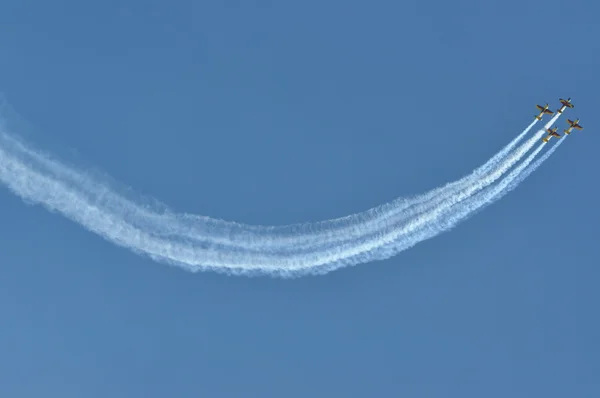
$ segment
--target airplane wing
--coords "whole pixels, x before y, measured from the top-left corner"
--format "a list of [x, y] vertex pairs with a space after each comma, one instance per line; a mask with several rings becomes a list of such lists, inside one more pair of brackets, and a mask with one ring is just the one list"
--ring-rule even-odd
[[563, 105], [563, 106], [571, 108], [575, 107], [574, 106], [571, 102], [570, 99], [566, 100], [562, 99], [560, 101]]
[[539, 110], [544, 111], [544, 107], [540, 106], [541, 105], [536, 105], [536, 106]]
[[575, 128], [579, 130], [582, 130], [583, 128], [581, 125], [577, 124], [573, 126]]
[[548, 109], [547, 109], [543, 111], [545, 112], [543, 113], [551, 114], [555, 113], [554, 112]]

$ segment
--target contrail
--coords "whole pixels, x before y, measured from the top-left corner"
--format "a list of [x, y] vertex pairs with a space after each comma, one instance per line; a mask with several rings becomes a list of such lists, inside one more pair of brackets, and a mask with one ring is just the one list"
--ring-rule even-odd
[[[438, 215], [453, 207], [457, 203], [462, 201], [493, 183], [522, 158], [525, 153], [529, 151], [544, 134], [547, 129], [561, 116], [557, 113], [550, 121], [522, 146], [500, 164], [495, 164], [495, 172], [488, 174], [486, 178], [481, 177], [467, 188], [448, 193], [440, 201], [436, 201], [429, 212], [427, 206], [423, 207], [417, 207], [417, 211], [418, 217], [414, 218], [407, 224], [410, 227], [400, 230], [404, 233], [409, 233], [413, 230], [425, 226], [430, 229], [434, 229], [435, 217], [431, 217], [429, 214]], [[379, 250], [376, 259], [382, 259], [390, 257], [392, 255], [386, 253], [386, 250]], [[527, 132], [536, 123], [534, 122], [524, 131]], [[391, 250], [395, 255], [399, 251], [395, 248]], [[490, 172], [490, 167], [485, 171]], [[394, 231], [398, 232], [398, 229], [394, 228]], [[406, 246], [403, 244], [398, 247]], [[476, 170], [484, 169], [482, 167]], [[409, 247], [414, 246], [411, 243]]]
[[514, 189], [521, 182], [527, 177], [524, 171], [530, 164], [543, 148], [543, 144], [540, 144], [525, 160], [510, 173], [495, 185], [484, 191], [470, 198], [465, 202], [463, 207], [460, 211], [450, 214], [442, 225], [444, 225], [444, 229], [448, 230], [474, 213], [479, 209], [496, 201], [510, 190]]
[[[563, 138], [539, 159], [534, 164], [530, 164], [543, 148], [543, 143], [523, 162], [497, 184], [488, 188], [477, 194], [469, 197], [465, 200], [454, 205], [447, 206], [443, 209], [435, 210], [442, 213], [436, 222], [424, 223], [413, 222], [416, 226], [414, 234], [398, 242], [394, 242], [381, 247], [369, 260], [372, 261], [386, 259], [414, 246], [422, 241], [432, 238], [451, 229], [476, 213], [499, 199], [515, 188], [543, 163], [561, 145]], [[545, 129], [549, 128], [561, 115], [557, 114], [529, 142], [535, 143], [543, 134]]]
[[566, 136], [560, 139], [559, 139], [557, 143], [552, 146], [542, 157], [528, 167], [514, 180], [509, 184], [496, 196], [494, 201], [498, 200], [514, 189], [522, 182], [532, 173], [540, 167], [558, 148], [562, 144], [566, 138]]
[[[57, 211], [115, 244], [126, 247], [137, 253], [193, 271], [208, 269], [232, 273], [253, 273], [277, 275], [290, 275], [323, 271], [373, 260], [416, 243], [415, 238], [421, 229], [436, 230], [435, 221], [456, 209], [461, 210], [459, 204], [498, 179], [531, 148], [542, 130], [520, 147], [511, 151], [532, 127], [533, 123], [495, 157], [467, 177], [420, 197], [422, 201], [412, 202], [414, 214], [408, 218], [390, 203], [376, 209], [390, 209], [400, 216], [380, 225], [378, 220], [361, 229], [361, 223], [353, 225], [348, 236], [347, 224], [340, 224], [342, 233], [333, 237], [340, 242], [332, 247], [314, 247], [312, 235], [301, 241], [305, 249], [295, 253], [293, 236], [284, 236], [289, 242], [279, 242], [280, 236], [269, 236], [271, 246], [265, 248], [262, 233], [274, 233], [287, 227], [252, 227], [206, 217], [166, 213], [160, 214], [144, 208], [111, 190], [110, 186], [98, 183], [85, 174], [65, 165], [50, 157], [32, 149], [4, 132], [0, 133], [0, 179], [15, 193], [27, 201], [41, 204], [52, 211]], [[304, 225], [303, 232], [316, 230], [325, 241], [332, 236], [330, 231], [320, 229], [328, 226], [331, 220], [320, 223]], [[173, 222], [182, 219], [193, 220], [201, 225], [184, 225]], [[450, 186], [452, 190], [443, 191]]]
[[[483, 165], [476, 169], [469, 175], [424, 194], [412, 197], [402, 197], [388, 203], [366, 211], [346, 217], [313, 224], [318, 229], [324, 229], [323, 233], [317, 234], [305, 233], [301, 235], [291, 235], [285, 238], [294, 243], [294, 248], [305, 247], [311, 247], [315, 244], [321, 245], [338, 243], [379, 231], [383, 227], [409, 219], [423, 210], [423, 206], [436, 206], [447, 196], [471, 184], [482, 176], [497, 168], [501, 162], [510, 152], [527, 134], [539, 120], [535, 119], [530, 125], [512, 141]], [[277, 239], [276, 244], [282, 241]]]
[[375, 253], [376, 257], [372, 257], [371, 261], [388, 258], [408, 249], [425, 240], [430, 239], [444, 232], [448, 231], [477, 212], [480, 207], [485, 206], [496, 200], [496, 197], [509, 185], [515, 181], [515, 180], [539, 153], [543, 147], [541, 145], [520, 164], [515, 169], [502, 179], [495, 185], [465, 200], [448, 206], [436, 215], [436, 221], [429, 223], [423, 223], [415, 229], [415, 233], [405, 239], [383, 247]]
[[[433, 207], [439, 204], [448, 195], [458, 191], [498, 167], [500, 163], [510, 152], [527, 134], [539, 120], [535, 119], [530, 125], [506, 146], [483, 165], [476, 169], [470, 174], [458, 180], [432, 190], [427, 193], [412, 197], [402, 197], [393, 201], [366, 211], [341, 218], [319, 222], [277, 227], [267, 227], [269, 232], [275, 234], [277, 239], [269, 240], [261, 244], [261, 249], [265, 249], [270, 246], [275, 246], [280, 250], [282, 244], [292, 244], [294, 251], [304, 249], [309, 250], [316, 245], [320, 247], [329, 246], [356, 239], [371, 233], [376, 233], [386, 226], [393, 225], [409, 219], [423, 210], [425, 206]], [[199, 236], [188, 233], [185, 237], [194, 239]]]
[[[390, 225], [409, 218], [418, 212], [423, 204], [436, 205], [443, 196], [455, 191], [477, 179], [495, 167], [526, 135], [539, 120], [535, 120], [517, 137], [490, 160], [467, 176], [457, 181], [415, 197], [402, 197], [391, 202], [368, 210], [364, 212], [336, 219], [310, 223], [295, 224], [283, 226], [252, 226], [212, 219], [202, 216], [169, 214], [169, 236], [176, 235], [184, 239], [197, 240], [206, 240], [206, 226], [210, 224], [211, 238], [215, 243], [230, 245], [235, 241], [239, 247], [247, 249], [257, 249], [256, 240], [247, 245], [248, 238], [260, 236], [260, 251], [275, 249], [280, 252], [283, 247], [293, 247], [294, 251], [305, 249], [309, 250], [315, 245], [331, 245], [355, 239], [369, 232], [374, 233], [380, 229], [382, 225]], [[156, 213], [149, 212], [144, 215], [146, 219]], [[162, 231], [165, 223], [163, 218], [159, 224]]]
[[[554, 145], [541, 157], [535, 163], [531, 163], [543, 148], [545, 144], [540, 144], [536, 150], [525, 160], [509, 174], [498, 183], [475, 195], [466, 200], [461, 211], [455, 212], [451, 212], [442, 222], [438, 224], [439, 230], [436, 235], [441, 232], [446, 231], [454, 227], [459, 223], [479, 211], [502, 198], [508, 193], [516, 188], [522, 182], [553, 154], [564, 141], [566, 135]], [[558, 115], [544, 127], [547, 128], [560, 116]]]
[[[480, 211], [492, 203], [497, 201], [513, 190], [531, 174], [541, 166], [558, 148], [564, 141], [567, 137], [566, 135], [559, 139], [557, 143], [552, 146], [544, 155], [524, 169], [499, 191], [493, 195], [493, 199], [479, 205], [476, 211]], [[545, 143], [540, 145], [538, 152], [542, 149], [543, 146], [549, 144]], [[480, 197], [489, 196], [489, 195], [483, 192]], [[471, 201], [477, 201], [478, 199], [474, 197]], [[495, 188], [489, 188], [489, 190], [496, 189]]]
[[399, 199], [364, 212], [332, 220], [284, 226], [252, 226], [201, 216], [174, 213], [165, 206], [155, 201], [162, 211], [158, 212], [153, 209], [141, 206], [133, 200], [129, 200], [110, 189], [106, 184], [98, 183], [93, 176], [66, 166], [48, 156], [32, 149], [14, 137], [4, 136], [4, 142], [36, 164], [73, 186], [77, 186], [81, 193], [97, 204], [131, 225], [157, 236], [168, 238], [177, 238], [194, 242], [206, 242], [209, 238], [211, 243], [245, 249], [267, 251], [281, 251], [288, 247], [295, 251], [302, 250], [309, 250], [315, 245], [330, 245], [349, 241], [368, 233], [375, 233], [383, 226], [394, 224], [407, 219], [423, 209], [424, 205], [435, 206], [448, 194], [460, 189], [496, 167], [501, 160], [520, 142], [537, 122], [536, 118], [532, 123], [510, 143], [481, 167], [459, 180], [416, 197]]

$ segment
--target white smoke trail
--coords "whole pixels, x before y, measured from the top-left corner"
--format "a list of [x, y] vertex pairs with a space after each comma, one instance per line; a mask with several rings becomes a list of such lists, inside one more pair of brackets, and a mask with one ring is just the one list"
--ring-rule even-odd
[[[454, 203], [437, 212], [434, 223], [421, 220], [412, 225], [414, 233], [400, 240], [384, 245], [371, 255], [369, 259], [371, 261], [386, 259], [412, 247], [425, 240], [430, 239], [457, 226], [461, 222], [472, 216], [480, 209], [494, 202], [518, 185], [518, 181], [523, 181], [527, 176], [524, 171], [544, 147], [541, 145], [510, 173], [501, 179], [498, 183], [475, 195], [469, 197], [465, 200]], [[335, 266], [329, 265], [318, 270], [313, 273], [325, 273], [335, 269]], [[536, 164], [540, 165], [543, 161], [541, 157]]]
[[531, 174], [541, 166], [558, 148], [562, 144], [566, 138], [566, 136], [560, 139], [559, 139], [557, 143], [552, 146], [542, 157], [528, 167], [514, 180], [495, 197], [493, 201], [497, 201], [513, 190]]
[[[392, 245], [401, 249], [416, 231], [427, 226], [462, 201], [495, 181], [519, 160], [533, 145], [533, 138], [509, 155], [502, 165], [495, 168], [490, 163], [489, 174], [460, 189], [458, 193], [444, 198], [442, 204], [411, 220], [402, 229], [394, 224], [365, 237], [365, 232], [334, 247], [306, 253], [291, 253], [262, 250], [261, 236], [253, 235], [251, 229], [244, 231], [247, 235], [230, 235], [227, 240], [215, 242], [212, 233], [221, 221], [201, 217], [212, 221], [204, 226], [206, 234], [193, 244], [185, 239], [179, 241], [161, 230], [160, 218], [148, 222], [139, 215], [148, 209], [138, 209], [135, 203], [121, 197], [119, 201], [111, 201], [114, 195], [109, 186], [99, 185], [85, 175], [29, 148], [5, 134], [0, 134], [0, 179], [14, 192], [26, 200], [43, 205], [53, 211], [57, 211], [110, 241], [150, 257], [194, 271], [209, 269], [234, 273], [300, 274], [326, 268], [330, 270], [345, 265], [355, 264], [382, 257], [380, 248]], [[417, 207], [421, 213], [430, 208], [425, 203]], [[239, 245], [239, 239], [244, 239], [244, 245]], [[119, 207], [125, 202], [128, 206]]]
[[[42, 204], [52, 210], [56, 210], [94, 232], [119, 245], [127, 247], [139, 253], [144, 253], [155, 259], [178, 265], [194, 271], [209, 268], [219, 270], [274, 273], [287, 272], [306, 272], [312, 268], [336, 263], [342, 266], [346, 258], [361, 255], [368, 257], [368, 253], [382, 245], [390, 242], [418, 227], [413, 221], [408, 228], [383, 235], [358, 243], [342, 245], [333, 252], [303, 254], [299, 256], [279, 256], [266, 253], [249, 253], [241, 251], [230, 250], [209, 244], [195, 246], [154, 236], [125, 222], [118, 217], [92, 202], [78, 191], [78, 187], [60, 180], [32, 162], [28, 164], [0, 146], [0, 180], [4, 181], [13, 191], [28, 200]], [[502, 174], [505, 170], [499, 170], [491, 177], [466, 191], [458, 198], [452, 198], [454, 203], [461, 200]], [[527, 144], [514, 158], [527, 151]], [[427, 219], [421, 218], [420, 223], [426, 223]], [[508, 162], [506, 169], [511, 166]]]
[[[280, 251], [283, 244], [292, 244], [294, 251], [329, 247], [364, 237], [369, 234], [377, 234], [381, 229], [398, 224], [411, 218], [428, 208], [436, 207], [448, 196], [463, 189], [491, 171], [501, 167], [501, 163], [515, 146], [525, 137], [539, 120], [535, 119], [530, 125], [506, 146], [483, 165], [476, 169], [467, 176], [426, 193], [412, 197], [403, 197], [369, 210], [342, 218], [309, 224], [296, 224], [291, 227], [309, 226], [311, 230], [285, 236], [278, 236], [277, 240], [269, 241], [266, 246], [277, 245]], [[270, 233], [279, 234], [290, 226], [270, 227]], [[266, 249], [264, 242], [261, 246], [261, 250]], [[191, 234], [186, 236], [192, 238]]]
[[543, 148], [544, 144], [540, 144], [524, 161], [498, 183], [486, 190], [468, 199], [464, 204], [461, 210], [448, 215], [447, 219], [441, 224], [445, 230], [448, 230], [476, 212], [479, 209], [491, 204], [496, 201], [508, 191], [508, 188], [512, 186], [511, 190], [515, 188], [521, 182], [527, 177], [524, 172], [526, 169]]
[[[412, 247], [417, 243], [451, 229], [466, 219], [472, 216], [477, 212], [497, 201], [514, 189], [521, 183], [553, 154], [564, 141], [565, 136], [554, 145], [545, 154], [532, 164], [531, 163], [543, 148], [545, 144], [540, 144], [538, 148], [525, 160], [509, 174], [498, 183], [475, 195], [466, 200], [462, 205], [460, 211], [449, 211], [447, 215], [439, 222], [435, 224], [435, 228], [431, 228], [418, 236], [414, 236], [412, 241], [408, 241], [402, 246], [402, 250]], [[552, 125], [549, 121], [548, 125]]]
[[284, 226], [253, 226], [201, 216], [186, 214], [176, 214], [160, 203], [161, 212], [143, 206], [120, 195], [105, 184], [99, 183], [93, 176], [62, 164], [49, 156], [31, 148], [14, 137], [4, 134], [3, 143], [14, 151], [20, 153], [31, 162], [37, 164], [58, 178], [78, 187], [81, 195], [87, 196], [89, 200], [135, 227], [160, 237], [210, 243], [243, 249], [280, 252], [289, 247], [292, 251], [309, 250], [315, 245], [324, 246], [350, 241], [368, 233], [375, 233], [383, 226], [395, 224], [414, 216], [417, 212], [422, 211], [425, 204], [435, 206], [448, 194], [455, 192], [496, 167], [499, 163], [526, 135], [536, 123], [536, 118], [532, 123], [509, 144], [482, 166], [463, 178], [419, 196], [399, 199], [363, 212], [336, 219], [312, 223], [296, 224]]
[[[566, 138], [566, 136], [564, 136], [555, 144], [541, 157], [532, 164], [530, 164], [510, 181], [500, 190], [495, 187], [491, 187], [487, 189], [487, 192], [483, 192], [477, 196], [470, 199], [470, 201], [480, 203], [470, 216], [499, 200], [513, 190], [544, 163], [558, 148], [562, 144]], [[492, 197], [492, 199], [481, 202], [481, 198], [485, 197]], [[536, 153], [540, 151], [546, 143], [540, 145]], [[489, 192], [494, 192], [491, 196]]]
[[[443, 201], [445, 197], [458, 191], [471, 184], [482, 176], [499, 167], [501, 162], [527, 134], [539, 120], [535, 119], [530, 125], [512, 141], [483, 165], [476, 169], [467, 176], [426, 193], [412, 197], [403, 197], [364, 212], [333, 220], [329, 220], [312, 224], [317, 231], [287, 236], [284, 241], [293, 242], [295, 248], [310, 248], [316, 245], [322, 246], [336, 244], [361, 237], [366, 234], [375, 233], [388, 225], [394, 225], [409, 219], [423, 210], [425, 206], [434, 207]], [[273, 227], [272, 231], [278, 234], [283, 227]], [[274, 242], [279, 245], [284, 242], [283, 237]]]
[[[493, 199], [485, 201], [484, 203], [480, 203], [471, 215], [471, 216], [482, 210], [489, 205], [499, 200], [518, 186], [522, 182], [553, 154], [563, 142], [566, 137], [565, 135], [563, 138], [559, 139], [557, 143], [550, 148], [542, 157], [532, 164], [531, 164], [516, 176], [506, 185], [500, 191], [496, 191], [496, 187], [488, 188], [488, 190], [494, 190]], [[472, 202], [476, 202], [483, 197], [489, 197], [489, 193], [484, 192], [478, 196], [471, 199]], [[544, 128], [547, 129], [556, 121], [561, 114], [557, 114]], [[540, 145], [538, 152], [542, 149], [543, 145], [548, 145], [545, 143]]]
[[[411, 247], [424, 240], [429, 239], [451, 228], [459, 222], [468, 217], [477, 210], [478, 206], [474, 206], [469, 202], [463, 203], [476, 192], [491, 184], [505, 173], [544, 135], [546, 130], [561, 116], [557, 113], [540, 131], [520, 148], [493, 173], [487, 177], [481, 179], [468, 188], [459, 193], [446, 198], [443, 205], [422, 214], [410, 221], [401, 230], [396, 227], [387, 231], [378, 233], [375, 237], [378, 244], [377, 249], [369, 250], [367, 246], [363, 252], [353, 254], [349, 251], [345, 251], [347, 258], [334, 260], [322, 266], [316, 266], [309, 271], [314, 274], [326, 273], [344, 266], [384, 259], [391, 257]], [[502, 188], [514, 180], [542, 149], [541, 145], [506, 178], [499, 183]], [[489, 192], [496, 194], [502, 190], [492, 186], [483, 197], [485, 202], [494, 198]], [[449, 222], [444, 220], [449, 215], [458, 215]]]

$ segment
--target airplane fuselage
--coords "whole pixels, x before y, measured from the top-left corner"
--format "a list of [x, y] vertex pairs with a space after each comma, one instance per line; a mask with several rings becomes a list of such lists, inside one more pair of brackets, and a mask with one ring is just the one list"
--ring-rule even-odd
[[544, 138], [541, 140], [547, 143], [552, 137], [560, 138], [560, 136], [555, 133], [551, 133], [549, 134]]
[[566, 100], [561, 99], [561, 101], [560, 101], [562, 105], [560, 109], [556, 112], [561, 113], [568, 107], [568, 108], [572, 108], [574, 107], [571, 103], [571, 98], [569, 98]]

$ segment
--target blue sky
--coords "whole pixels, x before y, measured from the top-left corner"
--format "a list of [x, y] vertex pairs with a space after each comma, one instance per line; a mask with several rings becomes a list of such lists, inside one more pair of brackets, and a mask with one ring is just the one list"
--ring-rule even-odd
[[599, 256], [594, 248], [600, 216], [596, 178], [599, 140], [595, 124], [600, 60], [598, 6], [586, 1], [504, 2], [456, 2], [331, 1], [276, 2], [102, 1], [4, 1], [0, 18], [0, 91], [15, 111], [10, 120], [19, 134], [63, 159], [104, 172], [135, 191], [158, 199], [175, 209], [253, 224], [280, 224], [327, 219], [360, 211], [403, 195], [416, 194], [458, 178], [485, 161], [530, 123], [537, 102], [558, 106], [558, 97], [572, 97], [576, 107], [568, 116], [579, 117], [586, 130], [574, 133], [547, 163], [508, 196], [451, 231], [388, 260], [344, 269], [324, 276], [290, 280], [232, 277], [211, 273], [192, 274], [148, 260], [109, 243], [60, 216], [26, 204], [3, 188], [0, 192], [0, 263], [0, 396], [112, 397], [300, 397], [313, 396], [526, 397], [596, 396], [600, 393], [596, 310]]

